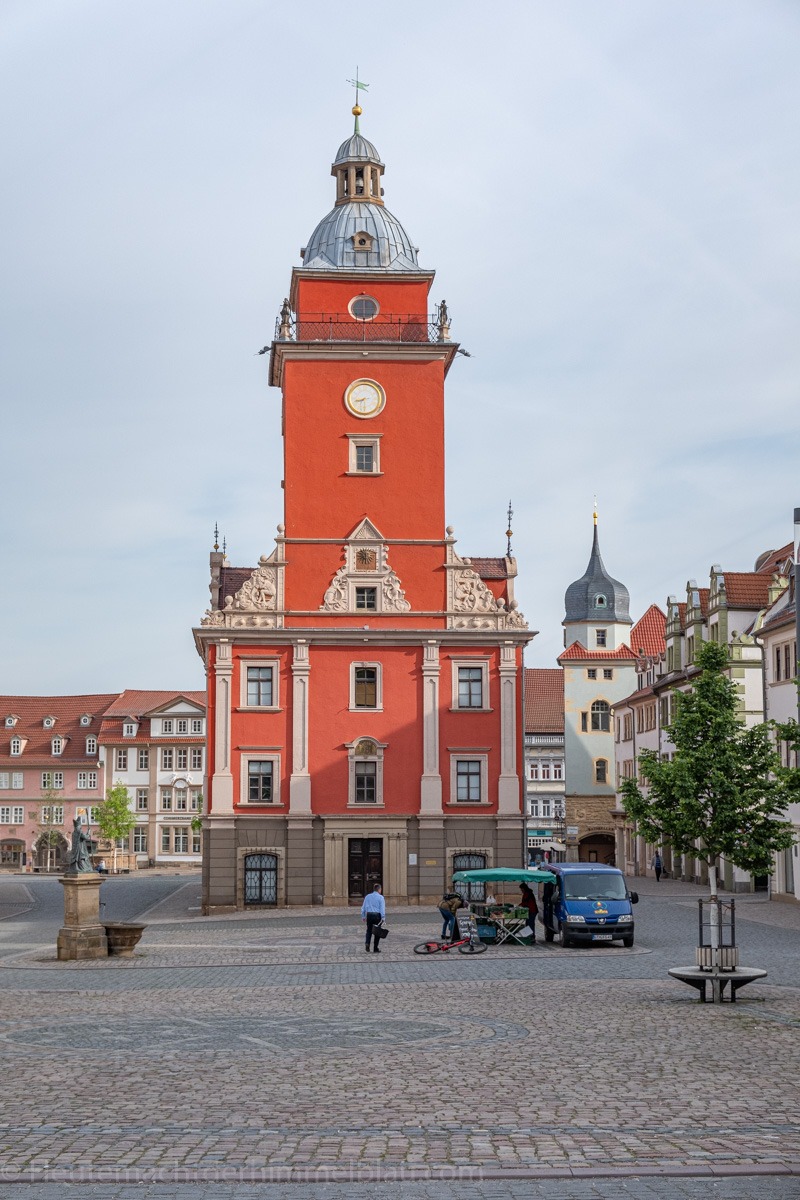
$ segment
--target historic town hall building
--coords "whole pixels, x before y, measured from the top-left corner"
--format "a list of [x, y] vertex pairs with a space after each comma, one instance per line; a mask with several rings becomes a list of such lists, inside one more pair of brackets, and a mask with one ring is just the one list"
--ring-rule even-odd
[[359, 131], [357, 107], [355, 133], [342, 144], [333, 163], [336, 204], [314, 231], [293, 274], [271, 348], [270, 385], [281, 388], [285, 502], [274, 550], [254, 567], [234, 568], [216, 548], [211, 557], [211, 605], [194, 637], [207, 668], [209, 737], [204, 826], [204, 909], [265, 904], [347, 904], [381, 881], [390, 904], [437, 900], [455, 868], [523, 862], [522, 751], [522, 652], [531, 635], [513, 597], [514, 558], [463, 558], [445, 521], [444, 464], [444, 379], [457, 353], [444, 303], [429, 316], [432, 272], [421, 269], [407, 232], [384, 205], [380, 156]]

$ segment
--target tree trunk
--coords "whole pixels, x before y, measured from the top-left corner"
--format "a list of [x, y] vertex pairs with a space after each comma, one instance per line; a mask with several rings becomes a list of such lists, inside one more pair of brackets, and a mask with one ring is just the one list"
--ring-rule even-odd
[[719, 946], [719, 910], [717, 892], [717, 866], [715, 860], [709, 867], [709, 882], [711, 907], [710, 912], [710, 935], [714, 961], [717, 962]]

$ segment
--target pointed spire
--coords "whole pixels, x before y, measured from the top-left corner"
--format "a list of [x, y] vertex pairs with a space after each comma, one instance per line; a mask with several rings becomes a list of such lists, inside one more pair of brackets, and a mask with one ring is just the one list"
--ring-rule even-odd
[[219, 535], [218, 524], [219, 523], [215, 522], [214, 533], [214, 541], [213, 550], [218, 553], [219, 550]]
[[509, 500], [507, 515], [507, 528], [506, 532], [507, 542], [507, 548], [506, 555], [509, 559], [512, 555], [512, 546], [511, 539], [513, 535], [512, 524], [513, 512], [511, 500]]

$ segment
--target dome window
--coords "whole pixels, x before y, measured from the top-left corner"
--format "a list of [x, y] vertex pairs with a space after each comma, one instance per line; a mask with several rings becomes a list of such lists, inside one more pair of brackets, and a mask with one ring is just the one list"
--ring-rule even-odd
[[362, 252], [367, 253], [372, 251], [374, 239], [370, 234], [363, 231], [357, 231], [352, 237], [353, 248], [357, 252]]
[[[378, 302], [372, 297], [365, 295], [361, 295], [352, 299], [348, 306], [350, 314], [358, 321], [371, 321], [376, 317], [380, 309]], [[357, 249], [367, 250], [372, 247], [359, 245], [360, 239], [369, 240], [368, 235], [356, 234], [354, 241]]]
[[595, 598], [595, 606], [598, 608], [607, 608], [607, 600], [606, 596], [602, 594], [598, 594]]

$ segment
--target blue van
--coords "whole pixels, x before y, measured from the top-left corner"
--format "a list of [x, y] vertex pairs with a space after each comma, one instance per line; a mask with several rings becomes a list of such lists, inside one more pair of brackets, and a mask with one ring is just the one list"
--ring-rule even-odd
[[634, 944], [634, 922], [632, 905], [638, 902], [638, 894], [629, 890], [620, 869], [595, 863], [572, 863], [548, 864], [557, 881], [543, 885], [541, 917], [545, 927], [545, 940], [551, 942], [557, 937], [563, 946], [620, 940], [627, 948]]

